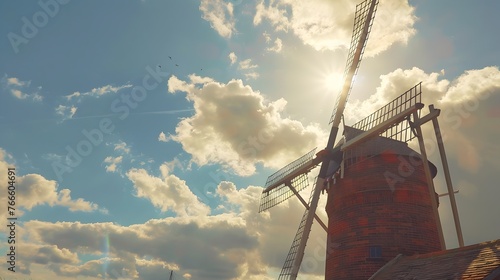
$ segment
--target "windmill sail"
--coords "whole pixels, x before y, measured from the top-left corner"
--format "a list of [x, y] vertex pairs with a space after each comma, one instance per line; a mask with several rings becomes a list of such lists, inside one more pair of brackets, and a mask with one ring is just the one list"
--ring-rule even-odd
[[[416, 85], [368, 116], [354, 124], [352, 127], [361, 130], [367, 131], [397, 115], [403, 111], [412, 107], [421, 102], [421, 82]], [[407, 142], [411, 140], [415, 137], [411, 130], [410, 126], [408, 122], [402, 122], [403, 125], [398, 128], [396, 124], [383, 132], [381, 136], [389, 138], [403, 142]]]
[[259, 213], [268, 209], [286, 200], [295, 194], [286, 184], [291, 183], [292, 187], [294, 187], [297, 192], [299, 192], [308, 186], [307, 173], [319, 163], [319, 161], [315, 163], [313, 160], [316, 148], [315, 148], [268, 177], [265, 187], [266, 188], [261, 195], [261, 202], [259, 210]]
[[[408, 118], [398, 120], [398, 116], [402, 115], [406, 112], [417, 109], [417, 113], [420, 113], [421, 91], [421, 82], [411, 88], [373, 113], [351, 126], [344, 129], [344, 135], [348, 142], [341, 148], [344, 152], [344, 167], [359, 163], [369, 158], [374, 155], [373, 150], [362, 145], [351, 145], [352, 140], [361, 136], [363, 132], [368, 133], [385, 123], [390, 123], [384, 129], [372, 134], [372, 137], [379, 136], [400, 142], [407, 143], [416, 137], [412, 131], [410, 123]], [[376, 145], [379, 151], [390, 150], [397, 144], [393, 141], [378, 141]]]
[[[259, 209], [259, 213], [275, 206], [283, 202], [294, 195], [294, 193], [289, 187], [283, 184], [267, 192], [262, 193], [260, 202], [261, 202]], [[291, 185], [297, 192], [301, 191], [309, 185], [308, 181], [308, 177], [307, 173], [302, 173], [291, 180]]]
[[[304, 251], [301, 246], [307, 239], [309, 234], [310, 228], [307, 227], [307, 218], [314, 216], [316, 206], [313, 204], [316, 193], [320, 192], [320, 188], [313, 188], [310, 197], [308, 204], [310, 208], [306, 208], [291, 246], [283, 267], [279, 276], [278, 280], [296, 279], [301, 262], [303, 257]], [[335, 171], [340, 168], [340, 162], [332, 161], [331, 162], [330, 168]], [[336, 150], [336, 154], [341, 154], [340, 150]], [[334, 155], [335, 158], [338, 155]]]
[[[321, 162], [321, 168], [315, 185], [312, 189], [312, 193], [309, 204], [303, 216], [298, 230], [291, 247], [284, 266], [280, 275], [279, 279], [296, 279], [299, 271], [306, 245], [312, 225], [321, 192], [327, 171], [336, 170], [340, 167], [340, 163], [332, 159], [332, 152], [336, 154], [340, 153], [340, 149], [334, 152], [334, 142], [336, 138], [340, 122], [346, 103], [348, 95], [352, 86], [353, 79], [358, 69], [373, 21], [378, 3], [378, 0], [366, 0], [356, 6], [354, 27], [344, 78], [344, 84], [336, 102], [335, 108], [331, 118], [332, 127], [324, 153], [313, 159], [308, 160], [298, 168], [292, 167], [291, 169], [280, 172], [276, 175], [276, 179], [270, 177], [274, 182], [267, 186], [263, 193], [268, 193], [274, 188], [282, 188], [291, 182], [293, 178], [305, 173], [304, 170], [308, 171]], [[268, 200], [273, 201], [264, 206], [268, 208], [286, 199], [292, 195], [290, 194], [283, 195], [279, 193], [279, 198], [273, 197]]]
[[[326, 150], [331, 150], [334, 146], [334, 142], [336, 138], [340, 121], [347, 99], [348, 94], [352, 85], [352, 80], [359, 66], [362, 56], [375, 14], [378, 0], [366, 0], [359, 4], [356, 9], [354, 29], [351, 46], [356, 46], [354, 52], [352, 49], [352, 62], [348, 61], [347, 65], [349, 66], [345, 78], [344, 85], [334, 112], [332, 123], [332, 127], [327, 144]], [[313, 220], [323, 186], [329, 167], [330, 160], [326, 158], [321, 165], [319, 174], [313, 193], [303, 232], [298, 249], [297, 255], [301, 257], [295, 259], [293, 267], [292, 275], [290, 279], [296, 279], [301, 263], [307, 241], [312, 225]]]
[[357, 73], [364, 51], [375, 15], [378, 3], [378, 0], [366, 0], [356, 6], [355, 19], [352, 37], [344, 74], [344, 83], [341, 91], [337, 98], [330, 121], [336, 128], [340, 123], [340, 119], [343, 113], [347, 99], [353, 84], [354, 78]]
[[293, 271], [294, 263], [296, 262], [296, 258], [298, 257], [302, 258], [302, 256], [297, 256], [298, 251], [299, 247], [304, 231], [305, 224], [309, 211], [310, 210], [306, 208], [293, 241], [288, 254], [285, 261], [284, 265], [278, 278], [280, 280], [295, 279], [291, 277], [297, 277], [297, 274], [293, 275]]

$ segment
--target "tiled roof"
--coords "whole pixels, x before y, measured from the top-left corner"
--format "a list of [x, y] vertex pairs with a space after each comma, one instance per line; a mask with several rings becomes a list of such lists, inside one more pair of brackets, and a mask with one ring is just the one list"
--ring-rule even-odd
[[412, 256], [398, 256], [373, 275], [369, 280], [448, 280], [463, 279], [474, 280], [478, 279], [493, 280], [500, 280], [500, 239], [459, 248]]

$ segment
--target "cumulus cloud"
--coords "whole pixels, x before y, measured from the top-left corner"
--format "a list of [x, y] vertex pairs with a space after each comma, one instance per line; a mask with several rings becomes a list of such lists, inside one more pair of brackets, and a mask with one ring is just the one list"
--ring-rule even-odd
[[[72, 211], [77, 211], [90, 212], [100, 210], [97, 204], [86, 201], [81, 198], [75, 199], [71, 197], [71, 191], [68, 189], [62, 189], [58, 190], [58, 186], [57, 182], [53, 180], [49, 180], [38, 174], [29, 174], [21, 176], [17, 173], [16, 182], [16, 190], [17, 200], [16, 204], [22, 208], [15, 212], [19, 215], [23, 214], [22, 209], [30, 211], [35, 207], [40, 205], [59, 206], [65, 207]], [[10, 167], [15, 167], [15, 165], [7, 161], [9, 157], [7, 153], [2, 149], [0, 147], [0, 175], [7, 179], [7, 169]], [[7, 206], [7, 200], [6, 196], [0, 196], [0, 202]], [[0, 218], [5, 218], [6, 213], [0, 213]]]
[[5, 74], [0, 81], [3, 87], [11, 93], [16, 99], [23, 100], [29, 100], [37, 102], [41, 102], [43, 100], [43, 96], [40, 95], [39, 92], [41, 90], [41, 86], [33, 90], [30, 86], [32, 81], [23, 81], [18, 78], [14, 77], [9, 77]]
[[37, 174], [26, 174], [28, 175], [21, 176], [17, 178], [17, 192], [20, 198], [19, 201], [19, 205], [30, 211], [35, 206], [46, 204], [52, 206], [58, 205], [66, 207], [71, 211], [81, 211], [88, 212], [98, 210], [98, 205], [92, 203], [79, 198], [75, 200], [71, 198], [71, 191], [68, 189], [57, 190], [58, 185], [56, 181], [46, 179], [42, 176]]
[[244, 77], [245, 76], [247, 80], [253, 79], [257, 79], [260, 75], [256, 72], [252, 71], [253, 72], [244, 73]]
[[51, 264], [71, 264], [75, 265], [79, 262], [78, 255], [70, 250], [63, 248], [59, 248], [55, 245], [41, 245], [29, 243], [24, 243], [19, 246], [20, 252], [25, 260], [25, 263], [30, 264], [40, 264], [44, 265]]
[[258, 65], [252, 64], [252, 63], [251, 59], [247, 59], [242, 61], [239, 63], [239, 68], [244, 70], [256, 68], [258, 67]]
[[171, 165], [164, 164], [160, 167], [161, 177], [156, 177], [151, 175], [144, 169], [131, 169], [126, 174], [129, 179], [133, 182], [137, 197], [147, 198], [152, 204], [163, 212], [173, 210], [177, 215], [184, 216], [189, 216], [206, 215], [210, 213], [210, 208], [199, 201], [196, 195], [194, 195], [184, 181], [171, 173]]
[[[160, 269], [164, 276], [166, 269], [182, 270], [182, 274], [192, 275], [193, 279], [250, 279], [238, 277], [248, 251], [252, 250], [257, 244], [256, 237], [249, 234], [244, 222], [239, 218], [233, 215], [221, 215], [203, 219], [195, 217], [173, 218], [158, 220], [151, 220], [143, 224], [124, 226], [108, 223], [83, 224], [78, 222], [63, 222], [51, 223], [39, 221], [30, 221], [26, 223], [26, 228], [34, 241], [45, 244], [52, 244], [59, 248], [81, 253], [98, 255], [102, 254], [102, 244], [105, 237], [109, 239], [109, 256], [107, 260], [109, 266], [114, 265], [114, 270], [122, 274], [125, 269], [127, 275], [133, 279], [143, 279], [148, 280], [159, 279]], [[61, 264], [52, 268], [63, 275], [70, 276], [85, 275], [97, 277], [98, 273], [102, 273], [104, 259], [89, 260], [80, 265]]]
[[282, 41], [280, 38], [276, 38], [276, 40], [274, 42], [273, 46], [267, 48], [268, 51], [274, 52], [278, 53], [281, 52], [283, 46]]
[[18, 99], [26, 99], [28, 96], [28, 94], [26, 94], [17, 89], [12, 89], [11, 91], [12, 95]]
[[[470, 172], [476, 172], [489, 156], [496, 153], [491, 150], [487, 151], [485, 147], [492, 147], [494, 137], [483, 137], [491, 134], [491, 131], [495, 131], [494, 126], [495, 119], [480, 112], [487, 112], [500, 99], [500, 72], [497, 67], [487, 67], [479, 69], [465, 71], [462, 75], [451, 81], [443, 78], [444, 72], [427, 73], [420, 69], [415, 67], [407, 70], [398, 69], [381, 77], [381, 83], [375, 94], [363, 101], [358, 100], [348, 103], [346, 110], [346, 116], [350, 116], [351, 120], [359, 119], [368, 112], [374, 111], [416, 84], [422, 81], [422, 103], [427, 105], [433, 104], [442, 111], [440, 120], [444, 137], [454, 140], [446, 142], [461, 168]], [[429, 134], [434, 133], [429, 130]]]
[[237, 57], [235, 53], [233, 52], [231, 52], [228, 56], [229, 60], [230, 58], [231, 65], [235, 63], [236, 63], [237, 59]]
[[199, 8], [202, 13], [202, 18], [210, 23], [211, 27], [221, 36], [226, 38], [230, 38], [235, 30], [235, 22], [233, 12], [233, 4], [230, 2], [226, 2], [222, 0], [202, 0], [200, 4]]
[[[44, 247], [56, 249], [64, 253], [64, 258], [52, 258], [47, 267], [59, 275], [70, 277], [80, 276], [99, 277], [99, 274], [109, 276], [120, 276], [132, 279], [157, 280], [165, 275], [165, 271], [172, 269], [178, 275], [184, 275], [193, 279], [221, 280], [225, 279], [248, 280], [271, 280], [269, 270], [280, 270], [304, 208], [296, 199], [292, 199], [264, 213], [257, 213], [258, 201], [263, 188], [254, 186], [239, 189], [231, 182], [224, 181], [218, 185], [215, 192], [227, 209], [226, 213], [208, 216], [181, 216], [150, 220], [144, 223], [126, 226], [110, 223], [57, 222], [29, 221], [25, 223], [25, 228], [32, 241]], [[314, 263], [314, 267], [304, 265], [301, 274], [309, 279], [319, 279], [324, 270], [323, 264], [324, 260], [324, 231], [314, 228], [305, 258], [308, 264]], [[97, 255], [96, 259], [75, 262], [77, 254]], [[106, 239], [110, 249], [103, 252], [103, 243]]]
[[[247, 80], [251, 79], [255, 79], [259, 77], [259, 73], [255, 71], [258, 66], [257, 64], [253, 64], [251, 59], [244, 59], [246, 60], [241, 60], [238, 64], [238, 68], [243, 74], [246, 78]], [[234, 52], [231, 52], [228, 56], [230, 60], [232, 65], [236, 63], [238, 59]], [[173, 78], [172, 83], [179, 83], [180, 81], [174, 79]], [[207, 81], [203, 81], [203, 83], [205, 83], [209, 82], [208, 79]], [[209, 80], [212, 81], [214, 80]]]
[[21, 86], [29, 85], [30, 83], [31, 82], [22, 81], [15, 77], [11, 77], [6, 79], [8, 85]]
[[164, 132], [161, 132], [158, 137], [158, 141], [163, 142], [168, 142], [169, 140], [169, 139], [165, 134]]
[[[268, 20], [274, 27], [276, 31], [291, 31], [306, 44], [317, 50], [334, 50], [340, 48], [349, 48], [354, 19], [355, 6], [360, 1], [354, 0], [331, 1], [315, 0], [311, 1], [289, 0], [275, 0], [266, 5], [264, 1], [260, 1], [256, 8], [256, 13], [253, 21], [255, 25], [261, 24], [263, 20]], [[414, 24], [417, 19], [414, 13], [414, 7], [410, 6], [407, 0], [391, 0], [387, 1], [380, 1], [372, 30], [365, 54], [367, 56], [373, 56], [387, 49], [396, 42], [406, 44], [409, 38], [415, 34]]]
[[113, 157], [109, 156], [105, 158], [104, 162], [109, 164], [107, 165], [106, 166], [106, 171], [109, 172], [115, 172], [117, 168], [117, 165], [121, 163], [123, 158], [123, 156]]
[[181, 80], [174, 76], [169, 79], [168, 86], [170, 92], [183, 91], [187, 93], [187, 99], [194, 103], [195, 113], [192, 117], [183, 119], [178, 123], [175, 134], [170, 136], [171, 139], [182, 144], [184, 150], [192, 155], [192, 161], [199, 165], [214, 164], [218, 163], [240, 175], [252, 175], [255, 171], [255, 164], [261, 163], [268, 167], [280, 167], [318, 145], [319, 141], [324, 139], [325, 133], [319, 129], [317, 125], [303, 125], [298, 121], [282, 117], [281, 112], [285, 109], [286, 102], [283, 98], [272, 102], [265, 101], [263, 96], [249, 86], [245, 86], [241, 80], [231, 80], [226, 84], [215, 82], [204, 83], [201, 87]]
[[124, 141], [120, 141], [114, 145], [114, 150], [117, 151], [121, 152], [125, 154], [129, 154], [130, 152], [130, 147]]
[[[103, 277], [152, 280], [160, 279], [171, 268], [178, 275], [184, 275], [189, 278], [213, 280], [230, 279], [244, 280], [273, 279], [267, 276], [270, 269], [279, 271], [297, 226], [297, 220], [305, 208], [293, 199], [277, 206], [270, 211], [262, 214], [257, 213], [258, 201], [263, 188], [252, 186], [240, 189], [230, 182], [222, 182], [215, 188], [214, 193], [225, 207], [225, 213], [209, 215], [209, 207], [201, 203], [184, 182], [171, 174], [179, 162], [175, 160], [164, 164], [160, 168], [161, 175], [156, 177], [140, 169], [131, 169], [127, 174], [140, 196], [149, 199], [159, 208], [173, 210], [178, 216], [161, 219], [153, 219], [144, 223], [124, 226], [113, 223], [49, 222], [35, 220], [27, 221], [19, 231], [19, 237], [29, 237], [19, 246], [19, 251], [30, 265], [22, 270], [28, 274], [31, 266], [40, 266], [61, 278], [84, 277], [99, 279]], [[31, 175], [19, 183], [19, 202], [25, 203], [24, 208], [34, 207], [44, 201], [53, 201], [55, 205], [83, 209], [85, 201], [71, 199], [69, 190], [63, 190], [54, 196], [54, 182], [49, 182], [50, 188], [41, 176]], [[310, 248], [323, 250], [317, 241], [321, 239], [321, 231], [315, 230], [311, 237], [312, 241]], [[43, 187], [35, 187], [26, 195], [24, 191], [28, 181], [40, 182]], [[324, 270], [320, 267], [314, 270], [306, 270], [308, 279], [313, 279]], [[5, 176], [8, 165], [3, 159], [0, 163], [0, 176]], [[3, 158], [9, 158], [4, 151], [0, 150]], [[93, 259], [79, 259], [82, 254]], [[320, 265], [324, 260], [314, 260]]]
[[60, 105], [59, 106], [55, 108], [55, 113], [61, 117], [63, 121], [66, 120], [73, 118], [74, 114], [77, 112], [78, 108], [74, 106], [70, 106]]

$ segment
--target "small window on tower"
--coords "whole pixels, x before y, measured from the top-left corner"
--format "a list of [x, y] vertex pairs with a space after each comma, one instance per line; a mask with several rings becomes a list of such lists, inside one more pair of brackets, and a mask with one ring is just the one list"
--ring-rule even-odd
[[370, 246], [369, 249], [369, 259], [381, 259], [382, 257], [382, 251], [380, 246]]

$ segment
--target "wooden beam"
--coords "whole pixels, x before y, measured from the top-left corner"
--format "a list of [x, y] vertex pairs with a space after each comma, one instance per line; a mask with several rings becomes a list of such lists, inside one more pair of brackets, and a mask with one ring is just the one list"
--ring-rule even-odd
[[413, 124], [415, 126], [420, 126], [436, 118], [440, 115], [440, 109], [436, 109], [432, 106], [434, 105], [429, 105], [430, 113], [423, 117], [416, 120]]
[[[443, 166], [443, 171], [449, 196], [456, 230], [459, 247], [464, 247], [464, 242], [457, 207], [452, 184], [451, 177], [448, 164], [444, 146], [442, 137], [439, 125], [437, 118], [433, 118], [432, 120], [436, 136], [436, 138], [441, 158]], [[429, 105], [430, 111], [435, 110], [433, 105]]]
[[[430, 170], [429, 163], [422, 134], [422, 130], [420, 126], [415, 126], [416, 134], [419, 143], [421, 156], [422, 158], [425, 175], [428, 184], [428, 188], [431, 204], [432, 210], [434, 215], [440, 243], [441, 247], [441, 250], [445, 250], [446, 248], [442, 227], [441, 221], [439, 215], [436, 196], [435, 190], [432, 177]], [[415, 112], [413, 115], [415, 121], [419, 120], [418, 114]]]
[[[309, 206], [306, 202], [302, 197], [291, 184], [286, 185], [291, 189], [294, 194], [298, 197], [301, 202], [305, 207], [308, 211], [309, 210]], [[327, 233], [328, 229], [324, 222], [319, 218], [316, 213], [314, 213], [314, 217], [317, 221], [323, 228]]]

